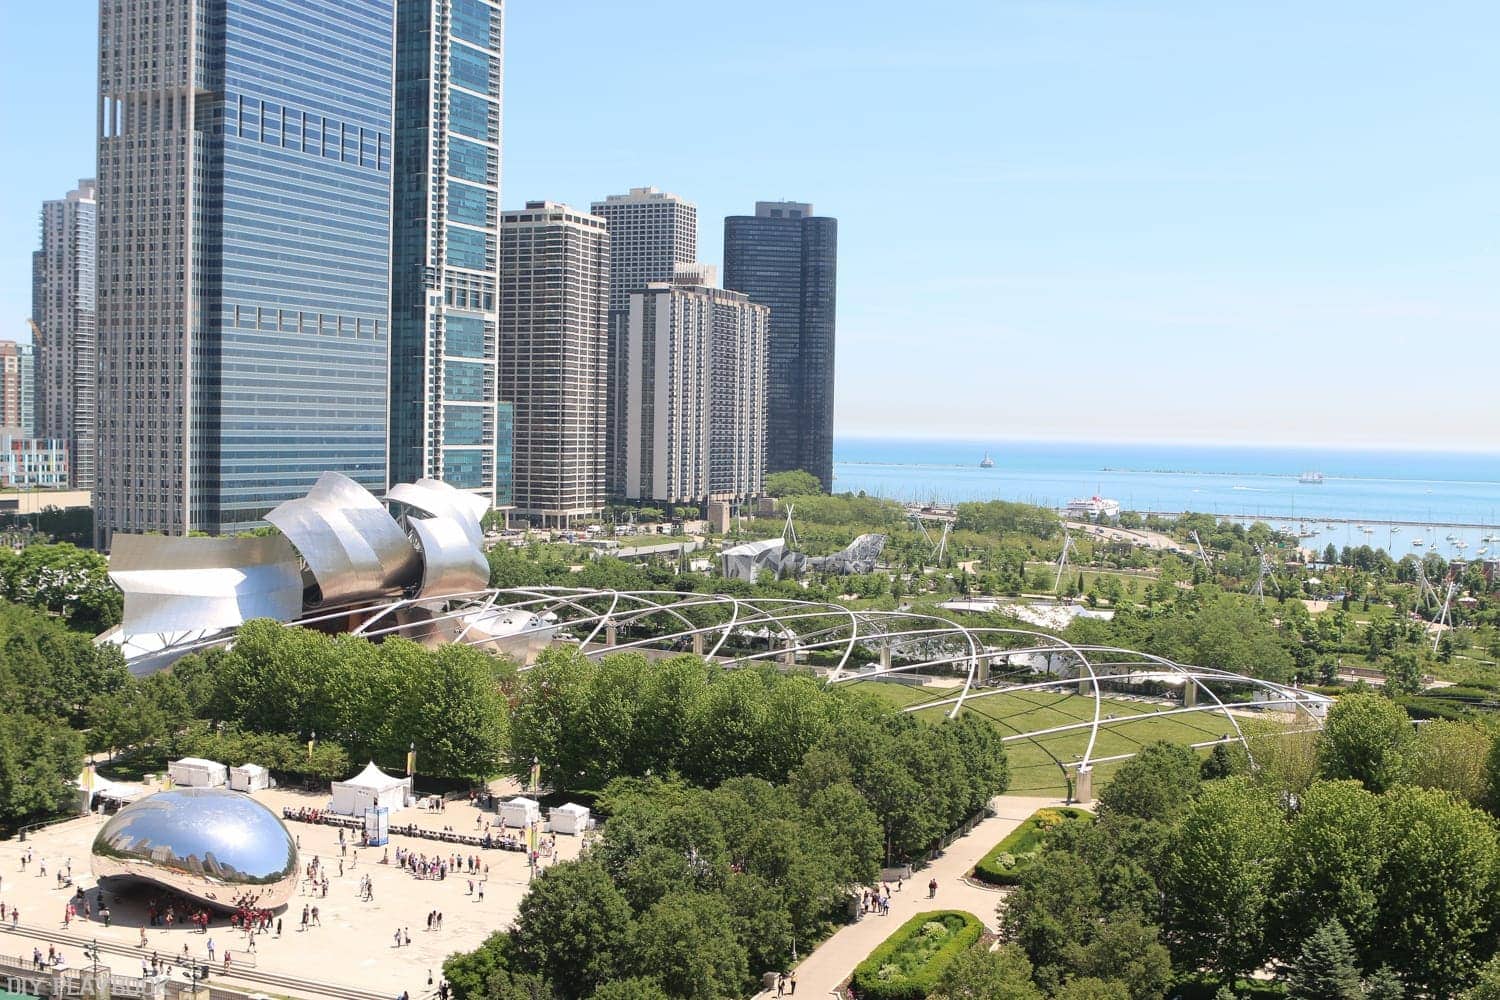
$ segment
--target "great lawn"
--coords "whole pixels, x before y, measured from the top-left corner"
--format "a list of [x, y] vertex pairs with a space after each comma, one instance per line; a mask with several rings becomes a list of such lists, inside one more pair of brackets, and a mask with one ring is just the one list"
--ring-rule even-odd
[[[1207, 712], [1152, 718], [1162, 704], [1105, 698], [1100, 718], [1138, 716], [1139, 720], [1102, 726], [1093, 753], [1094, 759], [1131, 753], [1148, 743], [1161, 740], [1190, 744], [1215, 740], [1234, 729], [1222, 715]], [[963, 711], [985, 720], [1006, 736], [1092, 720], [1094, 709], [1093, 697], [1042, 691], [996, 694], [966, 701]], [[1063, 797], [1068, 791], [1063, 765], [1076, 764], [1088, 744], [1089, 730], [1081, 729], [1031, 739], [1013, 740], [1005, 744], [1012, 778], [1007, 794]], [[853, 685], [901, 707], [957, 695], [958, 689], [909, 686], [890, 682], [858, 681]], [[1095, 769], [1094, 790], [1096, 794], [1120, 763], [1102, 763]], [[917, 716], [933, 722], [943, 719], [951, 705], [916, 711]]]

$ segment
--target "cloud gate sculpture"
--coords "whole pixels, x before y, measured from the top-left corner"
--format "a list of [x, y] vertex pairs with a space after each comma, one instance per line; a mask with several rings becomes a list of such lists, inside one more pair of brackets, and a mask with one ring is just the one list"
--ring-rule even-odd
[[109, 820], [96, 837], [91, 851], [92, 871], [103, 885], [146, 883], [174, 891], [213, 907], [229, 910], [248, 897], [256, 907], [275, 909], [285, 905], [295, 892], [298, 876], [298, 858], [294, 839], [273, 811], [246, 795], [224, 789], [182, 788], [159, 792], [127, 806]]

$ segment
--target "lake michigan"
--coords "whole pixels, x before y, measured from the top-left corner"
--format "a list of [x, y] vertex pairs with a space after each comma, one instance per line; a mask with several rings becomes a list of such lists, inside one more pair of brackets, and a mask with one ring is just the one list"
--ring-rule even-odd
[[[1500, 541], [1485, 542], [1485, 536], [1500, 536], [1500, 454], [1170, 444], [911, 440], [838, 437], [834, 449], [835, 491], [866, 493], [891, 499], [950, 502], [999, 499], [1059, 507], [1073, 498], [1097, 495], [1118, 500], [1126, 510], [1189, 511], [1259, 519], [1316, 533], [1302, 542], [1307, 546], [1372, 544], [1400, 554], [1429, 551], [1468, 558], [1500, 556]], [[1322, 473], [1321, 486], [1298, 482], [1304, 472]], [[1348, 519], [1356, 523], [1327, 527], [1328, 518]], [[1392, 532], [1389, 522], [1415, 522]], [[987, 453], [995, 467], [978, 467]]]

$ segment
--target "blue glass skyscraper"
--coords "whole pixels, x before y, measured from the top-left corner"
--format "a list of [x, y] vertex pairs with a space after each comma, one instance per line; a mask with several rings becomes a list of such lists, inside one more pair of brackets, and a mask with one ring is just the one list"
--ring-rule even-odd
[[387, 396], [390, 344], [390, 217], [393, 150], [394, 9], [390, 0], [100, 0], [98, 343], [99, 385], [97, 519], [102, 537], [114, 531], [229, 532], [252, 526], [276, 503], [303, 494], [323, 470], [342, 471], [374, 490], [387, 482]]
[[506, 506], [511, 493], [509, 434], [497, 402], [498, 254], [503, 46], [503, 7], [497, 0], [397, 0], [396, 143], [392, 279], [391, 468], [393, 480], [436, 478]]

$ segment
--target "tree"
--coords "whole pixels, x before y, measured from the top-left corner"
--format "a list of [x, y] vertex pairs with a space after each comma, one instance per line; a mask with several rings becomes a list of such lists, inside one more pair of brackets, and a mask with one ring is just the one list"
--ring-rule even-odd
[[1095, 978], [1083, 978], [1069, 981], [1052, 994], [1054, 1000], [1130, 1000], [1130, 993], [1124, 984]]
[[628, 977], [603, 984], [592, 996], [592, 1000], [668, 1000], [668, 995], [654, 978], [642, 977]]
[[1240, 777], [1206, 784], [1181, 821], [1164, 881], [1169, 934], [1177, 960], [1232, 976], [1255, 969], [1266, 959], [1266, 908], [1272, 890], [1271, 867], [1280, 851], [1282, 831], [1279, 811], [1266, 794]]
[[1099, 796], [1100, 816], [1119, 814], [1149, 820], [1168, 821], [1180, 815], [1190, 803], [1200, 784], [1200, 763], [1196, 753], [1177, 743], [1157, 742], [1148, 745], [1118, 770]]
[[1500, 1000], [1500, 955], [1489, 961], [1479, 972], [1478, 978], [1474, 985], [1462, 994], [1460, 1000]]
[[1301, 796], [1275, 867], [1270, 918], [1273, 952], [1289, 958], [1317, 933], [1324, 921], [1335, 920], [1352, 941], [1357, 954], [1368, 962], [1383, 951], [1375, 932], [1385, 854], [1384, 821], [1380, 799], [1355, 782], [1316, 782]]
[[81, 773], [84, 758], [83, 739], [79, 734], [54, 720], [19, 714], [0, 713], [0, 828], [13, 831], [27, 822], [53, 816], [75, 808], [77, 792], [74, 782]]
[[1382, 792], [1400, 779], [1408, 748], [1413, 741], [1413, 731], [1405, 710], [1388, 699], [1372, 693], [1351, 693], [1340, 698], [1329, 711], [1319, 749], [1320, 770], [1325, 778], [1358, 780], [1373, 792]]
[[1129, 1000], [1162, 1000], [1172, 977], [1171, 956], [1166, 947], [1159, 942], [1159, 929], [1130, 914], [1118, 914], [1099, 925], [1095, 938], [1086, 944], [1078, 943], [1068, 952], [1068, 963], [1077, 975], [1121, 983]]
[[508, 969], [513, 958], [513, 950], [510, 935], [504, 932], [494, 932], [474, 951], [453, 954], [442, 965], [443, 976], [448, 982], [455, 1000], [483, 1000], [486, 985], [493, 974], [498, 971]]
[[821, 484], [817, 477], [808, 471], [798, 469], [771, 473], [765, 477], [765, 495], [778, 498], [787, 497], [797, 497], [822, 494]]
[[1440, 719], [1423, 721], [1418, 727], [1404, 767], [1407, 781], [1420, 787], [1447, 790], [1470, 804], [1482, 805], [1485, 800], [1487, 780], [1485, 767], [1495, 742], [1487, 729], [1473, 723]]
[[1365, 980], [1365, 1000], [1405, 1000], [1406, 992], [1401, 980], [1389, 966], [1382, 965]]
[[1288, 977], [1288, 1000], [1363, 1000], [1364, 992], [1355, 962], [1355, 952], [1348, 936], [1338, 921], [1327, 921], [1319, 926], [1305, 941]]
[[1421, 664], [1415, 653], [1409, 650], [1402, 650], [1392, 656], [1390, 664], [1386, 669], [1384, 686], [1386, 693], [1392, 697], [1416, 694], [1422, 690], [1423, 678]]
[[1494, 816], [1500, 816], [1500, 739], [1496, 739], [1486, 758], [1485, 767], [1485, 788], [1483, 800], [1485, 806]]
[[1484, 955], [1492, 949], [1500, 896], [1500, 849], [1492, 820], [1442, 792], [1402, 787], [1387, 794], [1384, 804], [1386, 857], [1381, 876], [1381, 896], [1376, 930], [1383, 954], [1410, 987], [1437, 996], [1453, 996], [1471, 982]]
[[746, 949], [737, 936], [730, 911], [719, 896], [700, 893], [676, 893], [658, 902], [640, 918], [631, 940], [631, 965], [639, 975], [654, 977], [669, 996], [686, 1000], [720, 1000], [740, 997], [749, 980]]
[[931, 1000], [1041, 1000], [1042, 995], [1031, 982], [1032, 967], [1021, 949], [1014, 945], [1006, 945], [992, 951], [987, 943], [979, 942], [954, 958], [938, 981]]
[[602, 866], [595, 860], [561, 863], [543, 871], [522, 900], [512, 936], [518, 959], [530, 971], [540, 972], [569, 1000], [586, 996], [618, 975], [625, 964], [626, 946], [633, 929], [630, 908]]
[[508, 706], [500, 691], [494, 658], [474, 648], [446, 643], [433, 653], [426, 682], [421, 689], [424, 695], [416, 712], [418, 762], [425, 772], [479, 782], [495, 776], [502, 770], [508, 744]]

